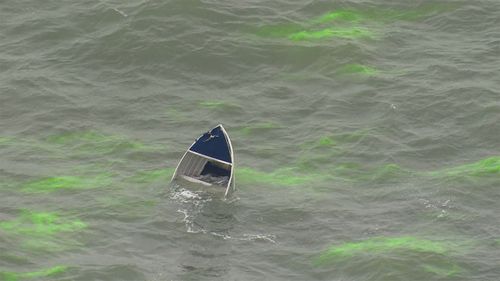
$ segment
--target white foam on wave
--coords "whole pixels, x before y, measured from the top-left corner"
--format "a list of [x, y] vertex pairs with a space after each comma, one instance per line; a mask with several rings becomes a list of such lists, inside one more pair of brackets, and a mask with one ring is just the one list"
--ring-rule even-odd
[[266, 242], [270, 242], [274, 244], [277, 244], [276, 240], [276, 236], [272, 234], [244, 234], [240, 237], [232, 237], [231, 235], [214, 232], [210, 232], [211, 235], [215, 236], [220, 237], [225, 240], [230, 240], [228, 239], [243, 241], [254, 241], [259, 242], [257, 241]]
[[[182, 220], [185, 224], [187, 233], [197, 233], [208, 234], [227, 240], [251, 241], [260, 242], [269, 242], [275, 244], [277, 244], [275, 235], [271, 234], [261, 234], [257, 233], [249, 234], [243, 234], [239, 236], [233, 236], [227, 233], [223, 233], [206, 230], [203, 226], [199, 225], [195, 221], [196, 216], [200, 213], [206, 203], [212, 201], [211, 196], [203, 196], [203, 194], [186, 189], [177, 186], [171, 194], [170, 198], [184, 205], [176, 211], [184, 215]], [[232, 202], [236, 201], [240, 198], [233, 198]]]
[[442, 218], [447, 217], [451, 208], [450, 205], [451, 200], [449, 199], [442, 201], [438, 200], [434, 200], [432, 201], [429, 199], [422, 198], [418, 200], [425, 206], [425, 209], [428, 209], [433, 211], [437, 211], [438, 213], [435, 218]]
[[206, 233], [206, 230], [194, 223], [194, 217], [190, 215], [186, 209], [178, 209], [177, 212], [181, 213], [185, 216], [184, 217], [182, 221], [185, 223], [186, 229], [186, 231], [189, 233]]
[[199, 205], [212, 200], [212, 198], [208, 197], [201, 196], [199, 193], [188, 190], [189, 189], [178, 188], [177, 190], [173, 191], [170, 197], [172, 199], [182, 203], [190, 203], [195, 205]]
[[128, 17], [128, 15], [124, 12], [116, 8], [112, 7], [111, 9], [115, 11], [124, 17]]
[[204, 233], [208, 232], [203, 228], [195, 223], [195, 218], [197, 214], [201, 211], [206, 202], [210, 202], [212, 199], [209, 197], [202, 197], [199, 193], [183, 188], [177, 187], [171, 194], [170, 198], [184, 205], [176, 211], [184, 215], [184, 217], [182, 220], [185, 224], [187, 232], [190, 233]]

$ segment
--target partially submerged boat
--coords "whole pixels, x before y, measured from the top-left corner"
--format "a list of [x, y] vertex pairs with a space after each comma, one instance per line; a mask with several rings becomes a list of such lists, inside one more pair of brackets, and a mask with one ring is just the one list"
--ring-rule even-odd
[[228, 135], [222, 125], [219, 124], [215, 127], [201, 136], [190, 146], [181, 159], [173, 175], [172, 180], [181, 179], [193, 183], [208, 187], [213, 187], [217, 190], [223, 191], [225, 198], [234, 191], [234, 159], [232, 145]]

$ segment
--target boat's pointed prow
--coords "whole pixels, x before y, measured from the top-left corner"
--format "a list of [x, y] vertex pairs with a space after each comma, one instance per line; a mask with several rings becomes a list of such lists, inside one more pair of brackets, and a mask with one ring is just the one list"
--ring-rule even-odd
[[194, 183], [200, 184], [204, 186], [213, 186], [224, 192], [224, 196], [229, 196], [234, 190], [234, 156], [231, 142], [229, 137], [223, 126], [220, 124], [202, 135], [190, 146], [181, 159], [173, 175], [172, 180], [177, 179], [182, 179]]

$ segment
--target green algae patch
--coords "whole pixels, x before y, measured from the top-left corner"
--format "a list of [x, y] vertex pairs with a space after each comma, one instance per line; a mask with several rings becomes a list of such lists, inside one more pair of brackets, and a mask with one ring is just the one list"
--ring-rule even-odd
[[[336, 156], [335, 151], [328, 153], [323, 153], [323, 155], [319, 157], [302, 158], [297, 164], [297, 168], [300, 168], [301, 171], [306, 171], [313, 172], [315, 176], [313, 177], [319, 180], [330, 179], [342, 180], [348, 182], [385, 182], [397, 180], [413, 174], [412, 172], [403, 168], [396, 164], [386, 164], [382, 166], [373, 168], [365, 167], [358, 163], [344, 163], [332, 164], [330, 160]], [[323, 171], [320, 173], [317, 171]]]
[[403, 176], [408, 176], [414, 173], [410, 172], [412, 171], [407, 170], [396, 164], [392, 163], [391, 164], [387, 164], [377, 168], [369, 172], [369, 177], [371, 180], [380, 181], [387, 181], [397, 179]]
[[36, 237], [24, 239], [20, 242], [20, 246], [24, 249], [28, 250], [32, 253], [47, 253], [60, 252], [69, 250], [83, 247], [84, 244], [73, 239], [66, 238], [62, 240], [58, 237], [50, 237], [42, 236], [40, 237]]
[[238, 182], [249, 183], [269, 184], [283, 186], [295, 186], [313, 182], [318, 179], [312, 175], [304, 175], [295, 173], [293, 169], [289, 168], [284, 168], [276, 170], [272, 172], [264, 172], [245, 167], [239, 167], [236, 171], [235, 177]]
[[46, 137], [46, 141], [48, 144], [66, 147], [71, 149], [71, 153], [76, 155], [81, 154], [105, 154], [120, 151], [146, 151], [159, 149], [156, 147], [146, 145], [138, 141], [125, 138], [125, 137], [114, 135], [109, 135], [93, 131], [72, 131]]
[[331, 247], [315, 259], [314, 262], [317, 265], [321, 265], [329, 263], [339, 258], [352, 258], [358, 255], [366, 253], [374, 254], [398, 250], [418, 252], [425, 252], [443, 255], [450, 251], [449, 247], [447, 244], [440, 242], [408, 236], [401, 237], [379, 237], [357, 242], [351, 242], [339, 245], [335, 245]]
[[19, 275], [17, 273], [9, 272], [0, 272], [0, 280], [5, 281], [18, 281], [19, 279]]
[[20, 273], [16, 272], [0, 272], [0, 280], [9, 281], [14, 281], [30, 279], [48, 277], [52, 277], [59, 274], [63, 273], [67, 271], [68, 267], [66, 266], [58, 265], [60, 266], [56, 266], [49, 268], [36, 271]]
[[107, 214], [111, 215], [114, 219], [121, 220], [128, 220], [138, 218], [145, 218], [151, 215], [155, 207], [162, 201], [158, 198], [151, 200], [145, 200], [139, 197], [135, 197], [123, 196], [119, 197], [113, 196], [115, 197], [103, 197], [96, 200], [102, 208], [106, 209]]
[[4, 138], [0, 138], [0, 148], [7, 147], [12, 148], [19, 153], [30, 153], [30, 155], [35, 153], [40, 154], [50, 154], [51, 156], [56, 155], [60, 155], [60, 151], [52, 145], [32, 139], [26, 138], [22, 138], [6, 137]]
[[319, 17], [312, 20], [312, 23], [317, 24], [321, 24], [333, 21], [359, 22], [361, 20], [365, 17], [362, 13], [354, 11], [355, 10], [346, 10], [341, 9], [337, 10], [331, 11]]
[[0, 260], [5, 263], [12, 264], [29, 264], [30, 262], [30, 258], [26, 256], [20, 256], [16, 254], [10, 253], [7, 251], [3, 251], [1, 252], [0, 253]]
[[[346, 38], [353, 39], [365, 37], [374, 37], [374, 33], [366, 28], [352, 24], [359, 22], [363, 17], [361, 14], [354, 11], [344, 10], [339, 10], [330, 12], [303, 24], [290, 24], [272, 25], [260, 27], [256, 33], [258, 36], [272, 38], [287, 38], [293, 41], [315, 40], [327, 38]], [[347, 25], [342, 24], [342, 26], [334, 25], [325, 25], [325, 23], [334, 23], [336, 22], [351, 23]]]
[[271, 38], [285, 38], [291, 34], [298, 32], [304, 29], [305, 28], [301, 25], [295, 24], [283, 24], [279, 25], [273, 25], [263, 26], [258, 29], [256, 33], [257, 36]]
[[367, 76], [374, 76], [378, 74], [379, 72], [377, 69], [370, 66], [358, 64], [348, 64], [341, 67], [338, 72], [340, 74], [355, 74]]
[[366, 37], [375, 37], [374, 33], [364, 28], [367, 26], [374, 26], [375, 23], [385, 24], [390, 22], [403, 21], [413, 21], [455, 9], [458, 6], [447, 4], [434, 4], [434, 3], [410, 9], [371, 9], [367, 10], [347, 9], [338, 9], [331, 11], [307, 21], [300, 23], [271, 25], [260, 27], [255, 34], [262, 37], [279, 38], [287, 38], [293, 41], [316, 40], [328, 38], [341, 38], [354, 39]]
[[411, 173], [405, 170], [398, 165], [394, 164], [387, 164], [379, 167], [373, 168], [364, 167], [364, 166], [358, 163], [339, 163], [330, 168], [326, 170], [330, 176], [337, 179], [341, 179], [345, 181], [354, 182], [385, 182], [398, 179], [405, 175], [409, 175]]
[[366, 28], [356, 27], [331, 27], [318, 30], [304, 30], [299, 32], [293, 33], [288, 36], [288, 39], [295, 41], [317, 40], [321, 39], [332, 38], [355, 39], [360, 38], [374, 38], [374, 33]]
[[82, 132], [68, 132], [56, 135], [49, 136], [46, 140], [50, 143], [61, 144], [67, 145], [68, 144], [73, 144], [83, 142], [104, 142], [115, 139], [114, 137], [104, 135], [97, 132], [89, 131], [84, 131]]
[[13, 143], [15, 140], [14, 138], [10, 137], [0, 137], [0, 146], [1, 146]]
[[206, 100], [208, 101], [203, 101], [199, 102], [199, 106], [201, 106], [201, 107], [213, 110], [241, 110], [241, 107], [235, 104], [225, 102], [221, 101], [211, 100]]
[[110, 185], [113, 181], [111, 175], [107, 174], [102, 174], [92, 177], [66, 176], [49, 177], [37, 180], [26, 183], [21, 189], [23, 192], [32, 193], [45, 193], [52, 192], [60, 190], [67, 190], [90, 189], [97, 188], [106, 186]]
[[22, 248], [28, 250], [32, 254], [63, 251], [79, 246], [83, 245], [75, 240], [65, 238], [67, 234], [81, 231], [87, 228], [87, 224], [77, 219], [64, 218], [57, 214], [52, 212], [37, 212], [25, 210], [16, 218], [9, 220], [0, 221], [0, 234], [8, 236], [16, 240], [16, 244]]
[[[295, 170], [305, 171], [313, 173], [315, 179], [322, 180], [330, 178], [331, 179], [341, 180], [349, 182], [386, 182], [403, 178], [405, 176], [409, 176], [414, 173], [396, 164], [386, 164], [375, 168], [366, 167], [358, 163], [341, 163], [333, 164], [332, 160], [336, 155], [340, 154], [339, 150], [331, 150], [322, 153], [321, 156], [311, 157], [306, 158], [302, 157], [297, 163]], [[317, 172], [321, 170], [321, 174]]]
[[336, 145], [336, 141], [331, 138], [327, 136], [323, 137], [321, 137], [316, 143], [317, 146], [324, 147], [328, 147]]
[[75, 232], [86, 228], [87, 224], [79, 220], [71, 220], [62, 218], [55, 213], [45, 212], [23, 211], [18, 218], [8, 221], [0, 221], [0, 229], [8, 233], [32, 236], [52, 236], [59, 233], [66, 232]]
[[151, 170], [141, 171], [135, 175], [129, 178], [129, 180], [133, 182], [144, 183], [150, 183], [160, 181], [166, 181], [170, 180], [175, 170], [174, 168], [163, 168], [165, 169], [161, 169]]
[[212, 108], [210, 109], [218, 108], [222, 108], [226, 106], [226, 103], [221, 101], [203, 101], [198, 104], [201, 106], [207, 108]]
[[19, 275], [23, 278], [31, 278], [44, 277], [51, 276], [62, 273], [66, 271], [68, 267], [66, 266], [56, 266], [54, 267], [42, 270], [24, 273], [22, 273]]
[[362, 163], [350, 162], [339, 162], [340, 156], [347, 155], [356, 149], [361, 141], [370, 136], [370, 129], [363, 129], [354, 131], [335, 134], [327, 134], [305, 142], [300, 145], [301, 151], [295, 166], [298, 170], [311, 172], [323, 179], [327, 178], [352, 182], [383, 182], [400, 179], [406, 176], [410, 176], [418, 174], [395, 163], [391, 163], [375, 165], [367, 165]]
[[186, 122], [190, 120], [189, 116], [184, 112], [174, 108], [169, 108], [165, 110], [165, 114], [164, 112], [166, 118], [172, 121], [179, 122]]
[[281, 128], [278, 124], [270, 122], [265, 122], [263, 123], [256, 123], [242, 128], [238, 130], [240, 133], [246, 135], [250, 135], [258, 132]]
[[410, 175], [410, 172], [402, 168], [396, 164], [386, 164], [375, 168], [367, 167], [361, 164], [357, 163], [339, 163], [326, 168], [325, 171], [333, 178], [339, 179], [350, 182], [387, 182], [399, 179], [406, 175]]
[[315, 140], [307, 141], [301, 146], [304, 149], [311, 149], [321, 147], [331, 147], [336, 146], [347, 145], [355, 143], [363, 139], [369, 134], [369, 130], [365, 129], [361, 130], [356, 131], [333, 134], [324, 135]]
[[460, 266], [454, 263], [448, 262], [449, 263], [439, 264], [426, 264], [422, 265], [423, 270], [425, 271], [444, 278], [445, 277], [451, 277], [459, 274], [464, 271], [463, 270]]
[[441, 170], [433, 172], [429, 172], [429, 176], [442, 177], [475, 177], [500, 176], [500, 157], [493, 156], [476, 162], [459, 166]]
[[355, 23], [371, 21], [379, 22], [400, 21], [413, 21], [425, 18], [437, 14], [455, 9], [459, 6], [452, 4], [433, 3], [429, 4], [424, 4], [414, 8], [404, 9], [371, 9], [367, 10], [345, 9], [337, 9], [326, 13], [321, 16], [314, 19], [311, 22], [315, 24], [323, 24], [333, 22], [348, 22]]

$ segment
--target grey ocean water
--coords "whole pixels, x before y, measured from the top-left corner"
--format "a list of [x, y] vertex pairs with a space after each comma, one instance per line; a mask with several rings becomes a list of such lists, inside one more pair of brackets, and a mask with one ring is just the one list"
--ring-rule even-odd
[[[207, 0], [13, 1], [0, 1], [0, 280], [385, 280], [500, 280], [500, 2], [495, 0], [465, 1], [217, 1]], [[236, 159], [236, 197], [225, 201], [213, 196], [169, 187], [169, 179], [180, 157], [195, 137], [221, 122], [232, 138]]]

